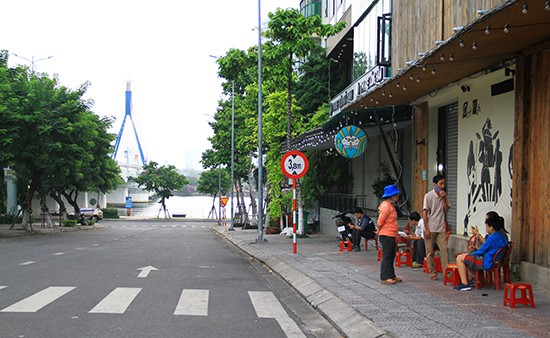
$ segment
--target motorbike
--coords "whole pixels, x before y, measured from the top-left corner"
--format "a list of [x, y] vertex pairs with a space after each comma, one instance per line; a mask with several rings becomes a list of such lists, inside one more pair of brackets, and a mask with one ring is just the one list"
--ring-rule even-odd
[[335, 218], [335, 224], [340, 235], [341, 240], [343, 241], [350, 240], [348, 241], [353, 241], [353, 237], [352, 232], [349, 228], [349, 224], [352, 222], [351, 218], [347, 215], [351, 213], [351, 209], [346, 211], [340, 212], [333, 217], [334, 220]]

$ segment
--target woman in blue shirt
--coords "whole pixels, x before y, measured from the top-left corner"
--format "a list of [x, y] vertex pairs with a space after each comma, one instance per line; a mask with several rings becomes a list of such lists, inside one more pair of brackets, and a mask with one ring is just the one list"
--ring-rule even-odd
[[471, 290], [472, 285], [468, 284], [468, 270], [472, 271], [479, 270], [489, 270], [493, 263], [494, 257], [497, 251], [508, 245], [508, 239], [504, 225], [504, 219], [496, 213], [490, 213], [485, 221], [488, 236], [482, 246], [476, 251], [470, 254], [464, 253], [457, 256], [456, 261], [461, 281], [461, 284], [455, 287], [454, 289], [464, 291]]

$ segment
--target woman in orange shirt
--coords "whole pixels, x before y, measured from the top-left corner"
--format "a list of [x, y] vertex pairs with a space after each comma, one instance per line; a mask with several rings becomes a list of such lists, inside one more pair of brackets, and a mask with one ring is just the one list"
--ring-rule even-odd
[[378, 224], [378, 239], [382, 246], [382, 254], [380, 278], [382, 284], [394, 284], [403, 280], [395, 275], [394, 263], [396, 254], [396, 238], [398, 235], [397, 212], [394, 204], [398, 201], [400, 192], [396, 185], [389, 185], [384, 188], [383, 200], [378, 209], [379, 213]]

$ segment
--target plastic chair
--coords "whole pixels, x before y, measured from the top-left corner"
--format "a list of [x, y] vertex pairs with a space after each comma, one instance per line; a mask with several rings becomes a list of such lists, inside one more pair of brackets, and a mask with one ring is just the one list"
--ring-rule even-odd
[[490, 269], [486, 277], [489, 284], [493, 284], [494, 279], [494, 285], [496, 290], [500, 289], [501, 280], [505, 283], [511, 283], [510, 268], [509, 264], [510, 260], [511, 253], [514, 246], [514, 242], [509, 241], [505, 251], [504, 256], [499, 264], [494, 267], [494, 269]]
[[486, 270], [475, 270], [475, 280], [476, 288], [479, 289], [485, 285], [485, 280], [487, 281], [487, 285], [494, 284], [494, 288], [497, 290], [500, 289], [501, 280], [500, 277], [500, 273], [495, 273], [495, 271], [499, 271], [499, 268], [502, 264], [504, 260], [508, 246], [504, 246], [497, 251], [494, 256], [493, 263], [490, 269]]

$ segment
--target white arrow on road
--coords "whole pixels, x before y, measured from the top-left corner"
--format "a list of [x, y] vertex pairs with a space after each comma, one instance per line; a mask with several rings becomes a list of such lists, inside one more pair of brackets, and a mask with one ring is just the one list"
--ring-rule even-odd
[[154, 271], [158, 271], [158, 269], [152, 266], [147, 266], [145, 267], [139, 268], [136, 270], [141, 270], [137, 277], [140, 278], [146, 278], [150, 272], [154, 270]]

